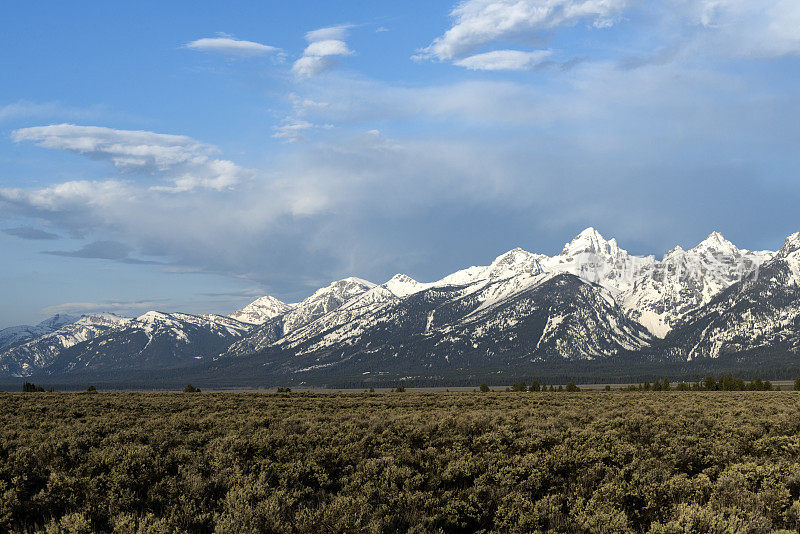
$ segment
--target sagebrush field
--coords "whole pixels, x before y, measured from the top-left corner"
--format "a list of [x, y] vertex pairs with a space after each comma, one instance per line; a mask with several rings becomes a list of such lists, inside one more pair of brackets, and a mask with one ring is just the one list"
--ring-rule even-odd
[[800, 395], [794, 392], [739, 392], [415, 393], [342, 394], [168, 393], [36, 393], [0, 395], [0, 531], [19, 532], [480, 532], [768, 532], [800, 529]]

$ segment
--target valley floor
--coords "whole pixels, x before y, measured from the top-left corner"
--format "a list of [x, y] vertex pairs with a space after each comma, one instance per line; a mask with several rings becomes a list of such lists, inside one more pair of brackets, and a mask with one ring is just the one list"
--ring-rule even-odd
[[143, 393], [54, 393], [0, 394], [0, 531], [95, 532], [399, 532], [768, 532], [800, 529], [800, 393], [790, 392], [583, 392], [577, 393], [377, 393], [373, 394]]

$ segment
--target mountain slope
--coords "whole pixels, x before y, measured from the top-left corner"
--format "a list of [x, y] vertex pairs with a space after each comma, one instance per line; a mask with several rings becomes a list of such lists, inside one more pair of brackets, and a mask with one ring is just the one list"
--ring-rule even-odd
[[667, 336], [659, 348], [662, 353], [676, 359], [692, 360], [738, 354], [756, 350], [772, 348], [776, 351], [800, 354], [800, 232], [790, 236], [776, 256], [749, 277], [729, 287], [714, 298], [705, 306], [692, 313], [684, 324]]
[[243, 308], [228, 316], [240, 322], [257, 325], [262, 324], [268, 320], [285, 313], [292, 309], [293, 306], [285, 303], [271, 296], [264, 296], [252, 302]]
[[96, 371], [131, 369], [155, 369], [185, 366], [224, 351], [229, 345], [250, 331], [253, 326], [228, 317], [211, 314], [200, 316], [178, 313], [170, 314], [152, 311], [126, 323], [120, 328], [63, 350], [47, 369], [48, 373], [60, 373], [90, 369]]
[[226, 351], [228, 355], [239, 355], [250, 354], [261, 351], [290, 332], [313, 322], [330, 312], [336, 309], [349, 300], [375, 287], [375, 284], [354, 277], [350, 277], [332, 283], [325, 287], [320, 289], [285, 313], [267, 320], [243, 339], [235, 343]]
[[132, 320], [111, 314], [92, 314], [83, 316], [76, 321], [65, 325], [56, 330], [0, 353], [0, 371], [17, 376], [27, 376], [45, 369], [50, 366], [63, 351], [73, 346], [102, 335], [107, 332], [124, 326]]
[[693, 311], [707, 304], [717, 295], [731, 285], [749, 276], [775, 254], [770, 252], [754, 252], [738, 249], [718, 232], [714, 232], [694, 248], [687, 250], [677, 247], [668, 252], [662, 260], [647, 266], [637, 274], [631, 287], [620, 295], [619, 300], [633, 318], [645, 325], [655, 336], [663, 337]]
[[[401, 300], [393, 295], [357, 299], [352, 303], [349, 320], [340, 320], [341, 314], [334, 312], [322, 318], [318, 327], [307, 326], [302, 335], [288, 336], [265, 348], [257, 357], [274, 372], [293, 376], [336, 373], [415, 372], [457, 368], [485, 368], [534, 362], [580, 360], [603, 358], [646, 346], [650, 336], [644, 328], [627, 318], [607, 290], [566, 273], [553, 275], [541, 274], [530, 277], [528, 286], [498, 300], [491, 299], [508, 279], [491, 282], [476, 290], [472, 285], [429, 288]], [[364, 307], [358, 300], [370, 302]]]
[[66, 325], [78, 321], [78, 317], [61, 314], [58, 314], [34, 326], [24, 325], [7, 328], [0, 330], [0, 353], [4, 351], [32, 340], [53, 332]]

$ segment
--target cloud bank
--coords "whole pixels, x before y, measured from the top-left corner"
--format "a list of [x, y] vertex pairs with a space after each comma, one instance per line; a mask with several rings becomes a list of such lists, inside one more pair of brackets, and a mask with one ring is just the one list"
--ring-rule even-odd
[[186, 136], [163, 134], [145, 131], [120, 130], [103, 127], [60, 124], [19, 129], [12, 132], [12, 139], [16, 142], [32, 142], [42, 147], [75, 153], [97, 160], [106, 160], [122, 171], [163, 174], [173, 185], [167, 186], [155, 186], [165, 190], [184, 191], [199, 188], [221, 190], [235, 186], [246, 177], [248, 173], [230, 161], [211, 158], [218, 151], [214, 147], [200, 143]]

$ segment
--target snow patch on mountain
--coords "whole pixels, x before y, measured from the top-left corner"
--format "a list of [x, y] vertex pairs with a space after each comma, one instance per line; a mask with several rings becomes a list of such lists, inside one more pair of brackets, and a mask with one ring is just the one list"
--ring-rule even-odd
[[715, 231], [695, 247], [689, 250], [677, 247], [669, 251], [661, 261], [654, 262], [635, 277], [632, 285], [617, 298], [632, 317], [640, 322], [658, 337], [663, 337], [691, 312], [707, 304], [724, 289], [749, 276], [756, 276], [760, 266], [773, 257], [774, 253], [765, 251], [755, 252], [739, 249], [719, 233]]
[[75, 322], [79, 317], [62, 314], [58, 314], [41, 322], [34, 326], [24, 325], [10, 327], [0, 330], [0, 352], [53, 332], [66, 325]]
[[373, 288], [375, 284], [356, 277], [350, 277], [332, 283], [324, 288], [319, 289], [284, 315], [283, 324], [284, 333], [290, 332], [313, 321], [338, 308], [345, 302]]
[[428, 288], [432, 285], [430, 284], [421, 283], [404, 274], [397, 274], [382, 285], [398, 298], [403, 298]]
[[130, 323], [131, 319], [108, 313], [98, 313], [83, 316], [76, 321], [66, 324], [54, 331], [0, 353], [0, 370], [16, 376], [26, 376], [51, 364], [54, 360], [63, 350], [101, 335], [113, 329], [121, 328]]
[[243, 308], [231, 314], [230, 317], [241, 322], [258, 325], [263, 323], [272, 318], [285, 313], [293, 308], [292, 305], [285, 303], [274, 297], [270, 296], [263, 296], [247, 305]]

